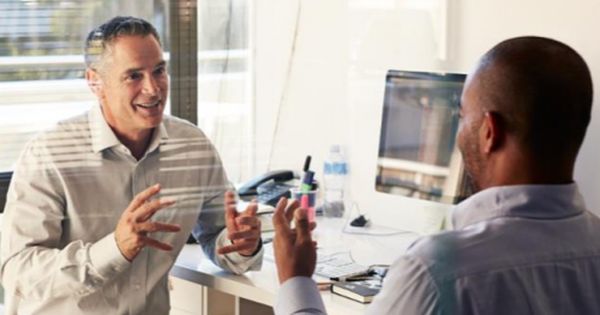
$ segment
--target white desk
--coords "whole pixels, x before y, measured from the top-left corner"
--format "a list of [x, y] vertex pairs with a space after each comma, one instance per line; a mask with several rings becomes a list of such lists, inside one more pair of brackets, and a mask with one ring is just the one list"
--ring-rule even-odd
[[[263, 263], [262, 270], [257, 272], [249, 272], [241, 276], [233, 275], [223, 271], [205, 258], [199, 245], [186, 245], [179, 256], [171, 272], [171, 276], [177, 280], [182, 280], [233, 296], [231, 304], [235, 304], [235, 314], [256, 314], [260, 313], [252, 304], [257, 303], [269, 306], [273, 306], [279, 286], [276, 270], [274, 263], [266, 257]], [[334, 251], [350, 251], [355, 261], [363, 265], [382, 264], [390, 264], [416, 239], [417, 235], [410, 233], [388, 236], [377, 236], [359, 235], [342, 233], [343, 219], [330, 219], [318, 218], [317, 228], [313, 233], [314, 239], [318, 241], [318, 246]], [[351, 315], [363, 313], [367, 306], [333, 294], [328, 291], [322, 291], [322, 296], [329, 314]], [[219, 309], [223, 312], [220, 306], [212, 307], [206, 304], [215, 303], [223, 304], [223, 299], [216, 302], [217, 298], [213, 298], [205, 292], [202, 298], [197, 296], [198, 305], [203, 304], [204, 311], [198, 310], [197, 314], [212, 315], [210, 310]], [[173, 307], [177, 307], [178, 298], [173, 297], [172, 301]], [[264, 307], [266, 315], [271, 312], [269, 307]], [[379, 229], [372, 232], [386, 232]], [[244, 306], [251, 310], [243, 310]], [[173, 285], [177, 290], [177, 284]]]

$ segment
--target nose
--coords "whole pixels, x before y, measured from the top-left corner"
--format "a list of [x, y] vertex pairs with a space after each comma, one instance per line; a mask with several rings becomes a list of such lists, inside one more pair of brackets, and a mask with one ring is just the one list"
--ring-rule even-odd
[[143, 92], [146, 94], [153, 96], [158, 94], [160, 90], [160, 88], [156, 80], [153, 76], [148, 76], [144, 79], [143, 88]]

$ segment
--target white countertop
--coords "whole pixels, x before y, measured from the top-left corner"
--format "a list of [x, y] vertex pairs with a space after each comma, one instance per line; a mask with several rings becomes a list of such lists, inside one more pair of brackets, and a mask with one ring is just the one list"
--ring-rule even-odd
[[[171, 275], [236, 296], [270, 306], [274, 304], [279, 285], [275, 266], [269, 255], [265, 255], [261, 271], [248, 272], [240, 276], [231, 274], [222, 270], [206, 259], [199, 245], [186, 245], [183, 249], [171, 271]], [[383, 234], [395, 234], [384, 236], [358, 235], [341, 232], [345, 222], [341, 219], [332, 219], [318, 218], [318, 225], [313, 234], [313, 238], [318, 241], [318, 246], [324, 248], [328, 251], [349, 251], [356, 262], [363, 265], [382, 264], [390, 264], [419, 236], [412, 233], [404, 233], [400, 234], [396, 231], [380, 228], [361, 229], [356, 231]], [[367, 306], [333, 294], [328, 291], [322, 291], [322, 296], [329, 314], [362, 314]], [[326, 279], [315, 277], [317, 281]]]

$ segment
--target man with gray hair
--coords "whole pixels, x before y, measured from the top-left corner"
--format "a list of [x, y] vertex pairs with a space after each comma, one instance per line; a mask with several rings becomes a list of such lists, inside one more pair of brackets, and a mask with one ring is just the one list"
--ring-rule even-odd
[[17, 163], [7, 197], [2, 230], [1, 279], [6, 291], [6, 314], [167, 314], [169, 310], [168, 273], [191, 231], [202, 246], [205, 253], [214, 263], [231, 272], [239, 273], [260, 268], [262, 257], [260, 223], [256, 217], [256, 205], [252, 204], [241, 214], [235, 210], [235, 198], [219, 157], [211, 143], [197, 127], [183, 120], [163, 115], [168, 89], [168, 79], [158, 34], [152, 25], [142, 19], [130, 17], [115, 17], [92, 31], [87, 38], [85, 51], [86, 79], [99, 104], [83, 115], [66, 120], [29, 142]]

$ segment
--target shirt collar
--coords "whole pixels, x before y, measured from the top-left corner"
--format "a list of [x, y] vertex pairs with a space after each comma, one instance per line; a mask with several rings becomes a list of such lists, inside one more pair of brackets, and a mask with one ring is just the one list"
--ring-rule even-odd
[[583, 198], [579, 191], [576, 183], [561, 185], [519, 185], [494, 187], [483, 190], [460, 203], [452, 211], [453, 226], [458, 229], [483, 221], [499, 217], [516, 217], [540, 219], [558, 219], [573, 216], [585, 211], [585, 206]]
[[148, 148], [146, 151], [147, 153], [152, 152], [158, 148], [160, 144], [164, 144], [168, 138], [168, 135], [164, 122], [161, 122], [157, 129], [154, 130], [159, 132], [153, 132], [152, 137], [152, 139]]
[[91, 133], [92, 144], [92, 148], [95, 154], [96, 153], [103, 151], [103, 150], [120, 144], [120, 142], [106, 121], [102, 113], [101, 106], [99, 105], [94, 105], [89, 113], [89, 121]]
[[[121, 144], [121, 143], [116, 136], [106, 121], [102, 113], [101, 105], [94, 105], [88, 114], [91, 133], [92, 147], [95, 154], [104, 150]], [[152, 152], [169, 137], [163, 121], [158, 127], [158, 132], [153, 132], [152, 139], [146, 152]]]

